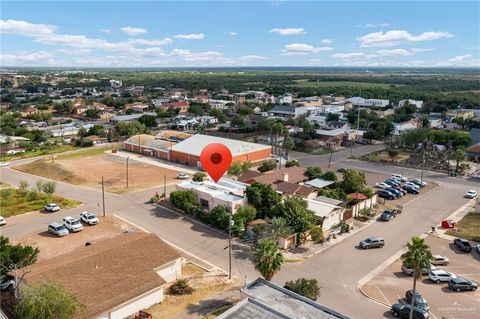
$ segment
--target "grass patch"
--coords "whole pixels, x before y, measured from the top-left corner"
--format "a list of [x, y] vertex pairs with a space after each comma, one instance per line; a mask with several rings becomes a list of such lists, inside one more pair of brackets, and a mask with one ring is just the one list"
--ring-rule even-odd
[[0, 161], [11, 161], [28, 158], [39, 156], [46, 155], [53, 153], [60, 153], [73, 150], [78, 149], [78, 148], [72, 145], [55, 145], [57, 146], [49, 147], [43, 147], [37, 150], [33, 151], [27, 151], [23, 153], [15, 154], [7, 155], [9, 154], [2, 154], [0, 157]]
[[457, 230], [449, 230], [445, 233], [448, 235], [464, 238], [464, 239], [473, 241], [480, 242], [480, 214], [475, 212], [471, 212], [466, 215], [458, 222], [456, 224]]
[[4, 182], [0, 182], [0, 189], [11, 188], [13, 188], [13, 186], [9, 184]]
[[324, 155], [329, 154], [334, 152], [334, 151], [327, 149], [322, 149], [318, 150], [311, 152], [311, 154], [316, 155]]
[[36, 161], [19, 166], [14, 168], [18, 170], [27, 173], [35, 175], [41, 176], [60, 181], [75, 184], [81, 184], [86, 182], [83, 178], [78, 176], [67, 170], [57, 163], [53, 162], [53, 163], [48, 159], [41, 159]]
[[[294, 80], [295, 84], [292, 85], [293, 87], [310, 88], [338, 87], [364, 87], [369, 88], [373, 87], [390, 88], [392, 84], [378, 83], [367, 82], [345, 81], [309, 81], [305, 79], [300, 80]], [[400, 85], [394, 85], [397, 86], [402, 86]]]
[[99, 147], [90, 147], [79, 150], [80, 151], [70, 152], [65, 154], [61, 154], [56, 157], [56, 158], [61, 159], [70, 159], [86, 157], [97, 156], [102, 154], [106, 151], [110, 149], [106, 146], [101, 146]]
[[18, 189], [6, 188], [0, 190], [0, 216], [7, 217], [21, 214], [26, 212], [42, 210], [45, 205], [49, 202], [54, 202], [61, 206], [60, 207], [65, 209], [72, 208], [79, 206], [82, 202], [68, 199], [54, 195], [49, 199], [46, 193], [38, 193], [30, 191], [23, 192]]

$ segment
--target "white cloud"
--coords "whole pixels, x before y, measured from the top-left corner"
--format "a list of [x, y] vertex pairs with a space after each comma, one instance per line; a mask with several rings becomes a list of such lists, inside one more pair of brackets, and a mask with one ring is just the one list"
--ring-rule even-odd
[[448, 66], [469, 67], [480, 67], [480, 59], [475, 58], [472, 54], [468, 54], [464, 55], [460, 55], [437, 63], [436, 66], [443, 66], [448, 67]]
[[36, 52], [22, 52], [18, 54], [0, 54], [0, 64], [5, 65], [13, 66], [30, 65], [51, 65], [55, 64], [53, 59], [53, 54], [48, 52], [42, 51]]
[[168, 38], [158, 39], [134, 39], [126, 42], [128, 43], [136, 45], [158, 46], [162, 46], [167, 45], [172, 43], [173, 41], [172, 39], [167, 37]]
[[411, 50], [401, 49], [394, 49], [388, 50], [386, 49], [377, 51], [378, 56], [410, 56], [420, 52], [425, 52], [434, 50], [432, 49], [428, 49], [412, 48]]
[[125, 26], [127, 27], [122, 27], [121, 30], [125, 33], [131, 36], [135, 36], [146, 33], [147, 31], [147, 30], [143, 28], [135, 27]]
[[46, 36], [54, 34], [57, 27], [51, 25], [43, 24], [35, 24], [24, 21], [16, 20], [0, 20], [0, 33], [6, 34], [10, 34], [24, 36], [35, 37], [39, 37]]
[[321, 40], [321, 43], [328, 45], [334, 42], [332, 41], [334, 40], [328, 39], [325, 39]]
[[[385, 27], [390, 25], [390, 23], [380, 23], [376, 24], [368, 23], [363, 26], [363, 27], [368, 28]], [[361, 25], [357, 25], [360, 26], [361, 28]]]
[[295, 35], [304, 34], [306, 33], [303, 28], [275, 28], [269, 31], [271, 33], [276, 33], [280, 35]]
[[239, 59], [240, 61], [245, 62], [257, 60], [262, 60], [267, 59], [266, 57], [257, 55], [244, 55], [246, 56], [241, 56]]
[[402, 42], [416, 42], [436, 40], [436, 39], [453, 37], [454, 36], [447, 32], [425, 32], [415, 36], [404, 30], [391, 30], [393, 31], [382, 32], [384, 31], [374, 32], [358, 38], [357, 39], [360, 43], [360, 47], [380, 47], [393, 46], [397, 45]]
[[227, 34], [230, 36], [235, 36], [238, 34], [235, 32], [228, 32]]
[[179, 39], [194, 40], [199, 40], [204, 39], [205, 35], [202, 33], [196, 33], [192, 34], [182, 34], [176, 35], [173, 37]]
[[330, 47], [316, 47], [306, 44], [297, 43], [293, 43], [285, 46], [284, 50], [282, 51], [286, 53], [284, 54], [293, 55], [302, 55], [319, 52], [324, 51], [330, 51], [334, 49]]
[[110, 29], [101, 29], [100, 32], [108, 34], [109, 34], [113, 31]]
[[352, 52], [350, 53], [339, 53], [331, 55], [332, 58], [335, 59], [345, 60], [354, 59], [370, 59], [378, 56], [373, 54], [368, 54], [360, 52]]

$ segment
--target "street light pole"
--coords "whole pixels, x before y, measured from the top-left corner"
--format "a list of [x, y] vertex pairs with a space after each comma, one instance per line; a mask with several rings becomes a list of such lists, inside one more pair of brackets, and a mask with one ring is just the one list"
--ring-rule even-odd
[[330, 150], [330, 154], [329, 159], [328, 168], [330, 168], [331, 162], [332, 160], [333, 150]]
[[232, 248], [231, 243], [232, 231], [232, 227], [233, 221], [231, 217], [232, 217], [232, 214], [230, 212], [229, 217], [229, 231], [228, 229], [229, 235], [228, 241], [229, 253], [229, 272], [228, 279], [230, 280], [232, 276], [232, 269], [231, 271], [232, 265]]
[[127, 156], [126, 161], [126, 185], [127, 189], [129, 186], [129, 178], [128, 174], [129, 172], [128, 168], [129, 162], [129, 156]]
[[103, 214], [104, 218], [106, 216], [105, 207], [105, 203], [104, 188], [104, 178], [102, 175], [102, 194], [103, 210]]

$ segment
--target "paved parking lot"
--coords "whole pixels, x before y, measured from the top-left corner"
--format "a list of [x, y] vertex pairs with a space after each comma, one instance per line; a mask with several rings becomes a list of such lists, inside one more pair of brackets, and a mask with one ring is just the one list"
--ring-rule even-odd
[[[479, 318], [480, 314], [480, 290], [473, 292], [454, 292], [449, 289], [446, 283], [436, 284], [430, 281], [427, 276], [417, 283], [417, 288], [428, 302], [430, 307], [430, 312], [431, 318], [438, 319], [468, 319]], [[387, 306], [398, 302], [402, 303], [406, 302], [405, 297], [405, 292], [412, 288], [413, 282], [412, 277], [403, 274], [401, 270], [401, 260], [396, 260], [379, 274], [363, 286], [362, 289], [368, 296]], [[450, 259], [450, 264], [447, 266], [437, 266], [437, 268], [446, 270], [452, 272], [457, 275], [480, 282], [480, 256], [477, 252], [467, 253], [463, 253], [459, 251], [447, 240], [440, 238], [428, 236], [426, 240], [430, 246], [431, 250], [434, 255], [443, 255]], [[391, 315], [388, 310], [384, 315], [390, 319]]]

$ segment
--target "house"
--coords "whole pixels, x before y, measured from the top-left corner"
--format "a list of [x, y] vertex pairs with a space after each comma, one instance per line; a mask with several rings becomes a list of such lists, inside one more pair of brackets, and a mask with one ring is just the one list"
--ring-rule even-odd
[[216, 100], [210, 99], [208, 102], [210, 108], [213, 109], [220, 109], [218, 110], [224, 109], [229, 107], [229, 105], [233, 104], [233, 102], [228, 100]]
[[32, 105], [30, 106], [27, 107], [27, 108], [20, 112], [21, 116], [21, 117], [25, 117], [30, 116], [35, 114], [40, 113], [36, 106]]
[[124, 90], [125, 93], [129, 93], [133, 95], [140, 95], [144, 93], [144, 86], [137, 86], [133, 85], [129, 87], [125, 87]]
[[472, 144], [476, 144], [480, 143], [480, 128], [471, 128], [469, 134], [470, 140]]
[[177, 163], [180, 163], [201, 168], [200, 157], [201, 150], [211, 143], [219, 143], [228, 147], [232, 154], [232, 162], [238, 161], [243, 162], [245, 161], [256, 162], [271, 158], [271, 148], [270, 146], [230, 139], [207, 135], [196, 134], [189, 138], [184, 140], [173, 146], [170, 152], [170, 160]]
[[422, 100], [404, 99], [402, 100], [400, 100], [398, 104], [399, 107], [403, 107], [406, 103], [411, 104], [416, 106], [417, 110], [422, 109], [423, 105], [424, 102]]
[[351, 129], [345, 129], [337, 128], [339, 129], [328, 130], [324, 130], [322, 129], [316, 130], [316, 134], [320, 137], [320, 139], [324, 138], [328, 138], [337, 137], [342, 139], [342, 141], [351, 141], [356, 139], [357, 137], [357, 132], [358, 134], [360, 133], [355, 130]]
[[415, 129], [420, 128], [421, 125], [419, 120], [415, 119], [411, 119], [411, 120], [405, 122], [399, 123], [393, 123], [394, 127], [394, 130], [393, 134], [395, 135], [399, 135], [405, 132]]
[[468, 157], [475, 158], [480, 158], [480, 143], [477, 143], [472, 145], [465, 150]]
[[159, 107], [165, 104], [166, 103], [167, 103], [171, 100], [168, 98], [155, 98], [157, 99], [152, 99], [151, 102], [155, 107]]
[[251, 184], [255, 182], [272, 185], [273, 184], [280, 181], [289, 182], [297, 184], [307, 181], [308, 178], [304, 175], [305, 171], [304, 169], [296, 166], [291, 166], [293, 167], [284, 168], [272, 172], [262, 173], [254, 171], [246, 171], [237, 179], [245, 183]]
[[145, 134], [138, 134], [127, 139], [123, 144], [123, 149], [133, 152], [144, 154], [155, 157], [167, 160], [169, 159], [169, 150], [174, 144], [174, 142], [164, 140], [156, 139], [154, 136]]
[[160, 106], [159, 105], [159, 109], [165, 112], [169, 110], [168, 109], [172, 108], [175, 109], [179, 109], [179, 112], [182, 113], [187, 113], [189, 108], [190, 104], [189, 102], [185, 100], [186, 101], [174, 101], [165, 103]]
[[75, 318], [90, 319], [121, 319], [131, 316], [140, 310], [161, 302], [164, 297], [164, 286], [180, 276], [182, 259], [179, 253], [155, 235], [141, 232], [128, 232], [109, 239], [98, 241], [91, 245], [82, 247], [58, 257], [40, 261], [33, 265], [29, 266], [20, 285], [28, 285], [42, 281], [54, 281], [62, 285], [66, 292], [74, 296], [85, 307], [78, 312]]
[[387, 116], [395, 114], [394, 109], [384, 109], [382, 110], [373, 110], [374, 113], [377, 114], [378, 117], [383, 118]]
[[272, 109], [268, 111], [269, 116], [274, 116], [279, 118], [283, 118], [287, 119], [292, 118], [296, 118], [302, 115], [308, 116], [314, 114], [318, 114], [318, 108], [316, 107], [312, 107], [302, 106], [298, 107], [286, 105], [277, 105]]
[[78, 135], [80, 128], [75, 126], [62, 126], [58, 129], [51, 129], [50, 131], [51, 137], [62, 137], [60, 138], [68, 137], [72, 137]]
[[290, 93], [286, 93], [282, 95], [277, 97], [275, 100], [276, 103], [281, 105], [285, 104], [290, 105], [293, 103], [293, 95]]
[[155, 135], [155, 139], [168, 141], [179, 142], [191, 137], [193, 135], [185, 132], [181, 132], [174, 130], [164, 130], [162, 131], [161, 131]]
[[245, 194], [245, 189], [249, 185], [223, 177], [216, 183], [209, 180], [202, 182], [186, 181], [176, 185], [176, 189], [189, 190], [193, 192], [201, 206], [205, 209], [210, 211], [212, 209], [217, 206], [222, 206], [228, 209], [234, 215], [239, 207], [247, 205], [247, 200]]
[[125, 104], [124, 109], [127, 110], [131, 109], [135, 111], [135, 112], [142, 113], [147, 112], [149, 108], [149, 105], [142, 103], [132, 103], [128, 104]]
[[205, 115], [197, 118], [197, 120], [200, 124], [201, 125], [205, 126], [217, 124], [218, 123], [218, 119], [216, 117], [212, 116], [209, 116]]
[[316, 199], [308, 199], [307, 201], [308, 209], [312, 210], [316, 216], [322, 218], [322, 230], [325, 232], [329, 231], [333, 225], [338, 224], [343, 218], [344, 208], [337, 205], [333, 205], [329, 203]]
[[465, 120], [470, 119], [475, 117], [476, 115], [474, 110], [466, 109], [455, 109], [447, 112], [447, 116], [448, 116], [452, 117], [452, 121], [454, 119], [461, 119]]
[[122, 122], [128, 122], [132, 121], [137, 120], [141, 117], [145, 115], [155, 116], [156, 118], [157, 114], [158, 113], [152, 112], [148, 112], [140, 114], [122, 115], [115, 115], [110, 118], [110, 123], [115, 124]]
[[309, 299], [289, 290], [264, 279], [258, 278], [241, 289], [241, 292], [247, 296], [247, 297], [217, 317], [217, 319], [248, 319], [252, 318], [261, 319], [350, 319], [350, 318], [331, 309], [321, 305]]
[[327, 116], [321, 115], [312, 115], [306, 118], [308, 122], [309, 122], [312, 124], [317, 124], [321, 126], [326, 126], [327, 124]]
[[352, 103], [354, 108], [361, 107], [377, 107], [382, 108], [387, 107], [390, 103], [390, 101], [385, 99], [367, 99], [360, 97], [352, 97], [345, 100]]
[[103, 137], [95, 135], [91, 135], [84, 138], [87, 140], [89, 140], [93, 142], [93, 144], [102, 144], [107, 142], [108, 141], [106, 137]]

